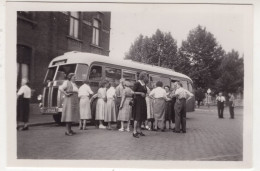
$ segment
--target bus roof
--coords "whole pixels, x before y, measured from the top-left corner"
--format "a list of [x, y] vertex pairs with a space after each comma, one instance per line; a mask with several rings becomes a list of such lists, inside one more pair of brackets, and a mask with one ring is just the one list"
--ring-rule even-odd
[[49, 65], [49, 67], [54, 66], [52, 62], [57, 62], [58, 64], [58, 61], [66, 60], [66, 64], [75, 63], [84, 63], [89, 65], [89, 66], [94, 62], [99, 62], [104, 63], [117, 65], [125, 67], [130, 68], [148, 71], [158, 73], [175, 76], [175, 77], [184, 78], [191, 81], [192, 83], [192, 80], [187, 76], [178, 72], [175, 72], [174, 70], [161, 67], [142, 63], [126, 59], [127, 60], [121, 59], [116, 59], [112, 57], [109, 57], [101, 55], [90, 53], [82, 52], [72, 51], [70, 52], [64, 53], [64, 55], [59, 56], [53, 59]]

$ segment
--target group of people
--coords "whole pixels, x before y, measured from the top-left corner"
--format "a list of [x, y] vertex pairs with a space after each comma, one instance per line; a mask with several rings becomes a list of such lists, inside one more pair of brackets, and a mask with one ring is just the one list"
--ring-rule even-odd
[[131, 122], [133, 127], [133, 137], [138, 138], [145, 135], [142, 131], [141, 127], [143, 126], [148, 129], [156, 131], [160, 129], [165, 132], [167, 120], [169, 123], [169, 130], [174, 122], [176, 127], [172, 130], [177, 133], [186, 132], [186, 99], [190, 98], [194, 95], [184, 88], [180, 82], [176, 82], [174, 90], [170, 92], [170, 87], [166, 84], [163, 88], [163, 83], [159, 80], [151, 91], [148, 85], [149, 80], [146, 72], [140, 72], [138, 81], [134, 83], [133, 87], [131, 87], [131, 83], [123, 78], [120, 79], [120, 83], [117, 87], [114, 82], [104, 81], [100, 82], [97, 94], [97, 100], [94, 118], [91, 117], [90, 96], [94, 94], [87, 81], [78, 89], [75, 83], [75, 74], [72, 73], [68, 74], [67, 79], [58, 89], [65, 95], [63, 106], [61, 121], [66, 123], [66, 130], [65, 135], [71, 136], [76, 133], [71, 128], [72, 122], [77, 122], [79, 119], [79, 129], [83, 130], [86, 129], [86, 121], [92, 119], [93, 119], [99, 122], [98, 127], [101, 129], [105, 129], [112, 130], [111, 122], [120, 122], [120, 126], [119, 131], [130, 131]]
[[[218, 116], [221, 120], [222, 119], [224, 118], [224, 108], [225, 104], [224, 103], [226, 102], [226, 98], [223, 96], [222, 92], [218, 92], [220, 93], [218, 94], [216, 100], [217, 102]], [[230, 118], [233, 119], [234, 119], [234, 112], [235, 102], [234, 102], [235, 100], [234, 95], [232, 93], [228, 93], [228, 98], [229, 96], [228, 103], [230, 115]]]

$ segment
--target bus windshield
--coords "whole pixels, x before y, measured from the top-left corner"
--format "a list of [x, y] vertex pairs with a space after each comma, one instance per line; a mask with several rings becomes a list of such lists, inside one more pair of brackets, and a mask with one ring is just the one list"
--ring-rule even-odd
[[56, 80], [65, 80], [67, 75], [70, 73], [75, 73], [76, 65], [77, 64], [69, 64], [67, 65], [60, 65], [57, 72], [55, 79]]
[[44, 82], [45, 83], [50, 82], [48, 81], [53, 81], [54, 76], [56, 72], [57, 66], [53, 67], [52, 67], [48, 69]]
[[[75, 73], [76, 75], [76, 80], [82, 82], [87, 79], [87, 75], [88, 65], [86, 64], [69, 64], [67, 65], [60, 65], [59, 67], [55, 66], [56, 67], [50, 67], [47, 72], [44, 82], [44, 83], [48, 83], [49, 81], [58, 80], [65, 80], [67, 75], [70, 73]], [[56, 78], [55, 76], [56, 70], [57, 71]]]

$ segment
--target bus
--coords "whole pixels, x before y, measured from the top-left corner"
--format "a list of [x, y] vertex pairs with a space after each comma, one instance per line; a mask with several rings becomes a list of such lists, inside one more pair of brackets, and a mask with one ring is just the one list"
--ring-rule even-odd
[[[91, 88], [95, 95], [90, 98], [92, 114], [93, 118], [95, 118], [95, 108], [97, 97], [96, 93], [99, 87], [99, 82], [102, 80], [106, 80], [111, 81], [118, 85], [121, 78], [125, 78], [125, 80], [129, 81], [133, 85], [137, 80], [138, 76], [141, 71], [146, 71], [148, 75], [149, 79], [148, 87], [153, 87], [157, 81], [162, 81], [164, 85], [168, 85], [172, 90], [174, 82], [179, 81], [183, 84], [183, 87], [193, 93], [192, 83], [193, 84], [192, 80], [187, 76], [185, 75], [166, 68], [155, 66], [129, 60], [124, 60], [116, 59], [111, 57], [88, 53], [72, 51], [64, 54], [53, 59], [49, 64], [48, 69], [46, 75], [44, 79], [44, 86], [42, 95], [37, 99], [41, 101], [40, 106], [41, 114], [49, 114], [53, 115], [54, 122], [60, 123], [63, 103], [64, 95], [59, 91], [59, 87], [63, 82], [66, 78], [67, 74], [71, 73], [75, 73], [76, 77], [76, 83], [78, 87], [83, 84], [84, 80], [88, 80]], [[187, 101], [187, 112], [194, 111], [195, 107], [195, 101], [194, 97]]]

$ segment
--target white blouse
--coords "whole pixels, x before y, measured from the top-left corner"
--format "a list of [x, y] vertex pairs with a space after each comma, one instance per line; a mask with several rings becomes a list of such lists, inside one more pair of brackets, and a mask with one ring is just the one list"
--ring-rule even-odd
[[78, 97], [85, 96], [90, 96], [88, 95], [93, 94], [93, 92], [90, 87], [89, 85], [85, 84], [83, 84], [79, 89], [78, 93]]
[[26, 98], [31, 98], [31, 90], [27, 85], [23, 85], [19, 90], [17, 94], [17, 95], [21, 95], [24, 94], [23, 97]]
[[165, 89], [164, 89], [161, 87], [157, 87], [155, 88], [151, 91], [149, 95], [155, 98], [166, 98], [166, 93]]
[[[64, 91], [67, 87], [68, 85], [68, 81], [64, 81], [63, 84], [58, 88]], [[71, 82], [71, 83], [73, 87], [73, 92], [78, 92], [78, 89], [75, 83]]]
[[110, 87], [107, 91], [106, 94], [107, 98], [114, 98], [115, 94], [116, 91], [114, 87]]

